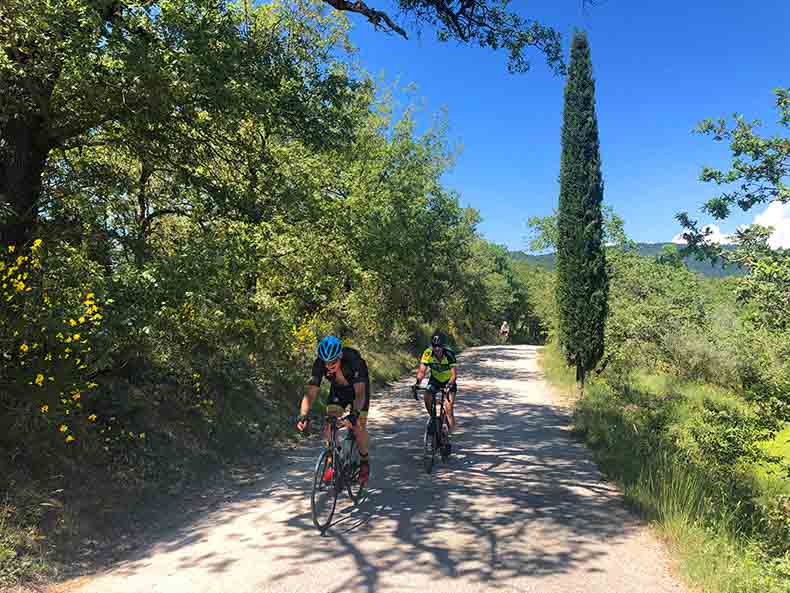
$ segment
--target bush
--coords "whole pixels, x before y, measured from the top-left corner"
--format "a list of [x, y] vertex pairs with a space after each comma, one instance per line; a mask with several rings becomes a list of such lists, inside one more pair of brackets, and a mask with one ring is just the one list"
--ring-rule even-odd
[[106, 352], [101, 291], [104, 282], [95, 267], [78, 249], [54, 245], [50, 250], [38, 239], [27, 251], [10, 245], [0, 249], [0, 272], [3, 306], [0, 310], [0, 356], [3, 362], [0, 372], [0, 404], [5, 408], [0, 433], [0, 446], [6, 450], [38, 451], [57, 446], [73, 446], [81, 438], [95, 438], [100, 421], [95, 412], [98, 385], [92, 379]]

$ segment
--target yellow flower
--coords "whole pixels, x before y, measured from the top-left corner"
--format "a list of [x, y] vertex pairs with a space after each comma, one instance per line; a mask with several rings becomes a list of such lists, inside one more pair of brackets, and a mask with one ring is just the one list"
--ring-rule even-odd
[[79, 391], [75, 391], [72, 396], [72, 400], [76, 401], [80, 399], [81, 398], [81, 394]]
[[35, 379], [35, 383], [39, 386], [42, 386], [44, 382], [44, 375], [39, 373], [36, 377]]
[[72, 435], [68, 435], [65, 440], [66, 443], [69, 443], [75, 440], [75, 439]]
[[47, 413], [49, 410], [49, 406], [45, 404], [43, 405], [42, 405], [40, 409], [42, 413]]
[[43, 242], [41, 239], [36, 239], [33, 244], [32, 247], [32, 251], [34, 252], [40, 248]]
[[89, 388], [87, 389], [95, 389], [97, 386], [98, 385], [94, 382], [90, 382], [87, 387]]
[[27, 344], [25, 343], [23, 343], [20, 347], [20, 351], [24, 353], [28, 352], [29, 348]]
[[78, 320], [80, 324], [84, 324], [86, 320], [84, 316], [80, 316]]
[[68, 431], [68, 426], [64, 424], [62, 424], [61, 426], [60, 424], [59, 431], [62, 433]]
[[8, 248], [8, 252], [10, 253], [14, 253], [16, 248], [15, 245], [9, 245]]
[[79, 333], [73, 335], [73, 340], [75, 341], [79, 341], [81, 336]]
[[97, 418], [96, 414], [92, 414], [88, 416], [88, 420], [92, 422], [94, 422], [98, 419]]
[[23, 281], [20, 280], [13, 284], [18, 292], [24, 292], [26, 287]]
[[77, 321], [73, 319], [69, 319], [68, 323], [69, 323], [70, 327], [71, 325], [72, 327], [77, 325]]
[[94, 293], [91, 292], [86, 295], [86, 300], [90, 300], [94, 298], [96, 298], [95, 297]]

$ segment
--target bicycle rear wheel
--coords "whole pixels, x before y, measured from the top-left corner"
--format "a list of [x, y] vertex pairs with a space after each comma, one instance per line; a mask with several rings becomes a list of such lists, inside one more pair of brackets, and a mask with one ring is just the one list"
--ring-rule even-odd
[[423, 463], [426, 473], [430, 474], [433, 468], [436, 452], [437, 438], [434, 419], [430, 419], [432, 420], [426, 425], [424, 441]]
[[319, 457], [316, 465], [311, 500], [312, 519], [316, 527], [323, 533], [330, 525], [335, 510], [338, 493], [337, 485], [339, 481], [339, 476], [334, 470], [331, 479], [325, 481], [324, 477], [327, 469], [331, 467], [335, 470], [338, 469], [333, 466], [332, 451], [324, 450]]
[[358, 481], [360, 468], [360, 455], [357, 443], [355, 439], [351, 444], [350, 453], [349, 457], [346, 461], [346, 465], [348, 476], [346, 485], [347, 491], [349, 496], [355, 504], [359, 504], [365, 497], [365, 490]]

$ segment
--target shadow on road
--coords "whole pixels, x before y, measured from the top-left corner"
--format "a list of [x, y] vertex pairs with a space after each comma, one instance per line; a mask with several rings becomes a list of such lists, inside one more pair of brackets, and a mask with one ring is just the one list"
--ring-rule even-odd
[[[523, 365], [523, 359], [536, 356], [535, 349], [513, 345], [473, 349], [460, 357], [459, 396], [456, 412], [459, 422], [450, 463], [438, 464], [430, 477], [422, 471], [421, 442], [425, 413], [408, 392], [406, 380], [374, 395], [371, 420], [372, 464], [371, 488], [368, 499], [358, 508], [351, 507], [347, 498], [340, 498], [333, 528], [322, 538], [312, 524], [307, 503], [318, 442], [291, 451], [284, 466], [270, 479], [265, 477], [151, 549], [140, 550], [118, 570], [128, 577], [146, 569], [153, 551], [180, 553], [178, 569], [197, 568], [216, 574], [231, 570], [236, 562], [235, 552], [251, 548], [261, 553], [261, 562], [273, 562], [274, 568], [260, 590], [339, 559], [353, 560], [354, 569], [333, 575], [326, 589], [339, 593], [354, 590], [377, 591], [382, 574], [443, 575], [493, 586], [523, 575], [539, 576], [562, 573], [584, 564], [592, 572], [603, 542], [623, 538], [640, 524], [623, 508], [615, 491], [603, 481], [588, 451], [571, 435], [569, 412], [541, 396], [542, 376], [535, 364]], [[191, 555], [193, 544], [205, 540], [216, 526], [232, 522], [264, 504], [273, 509], [294, 509], [293, 514], [272, 512], [256, 516], [256, 531], [225, 535], [226, 548]]]

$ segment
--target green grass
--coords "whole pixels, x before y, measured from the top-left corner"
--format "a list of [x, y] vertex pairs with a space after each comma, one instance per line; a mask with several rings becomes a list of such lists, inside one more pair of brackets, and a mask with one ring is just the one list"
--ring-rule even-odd
[[567, 366], [563, 355], [557, 347], [555, 343], [551, 342], [542, 349], [540, 355], [540, 359], [547, 381], [555, 387], [564, 398], [573, 397], [575, 393], [575, 370]]
[[788, 425], [770, 441], [763, 444], [763, 449], [770, 455], [778, 457], [782, 460], [777, 464], [761, 464], [753, 469], [753, 475], [761, 490], [769, 496], [790, 496], [790, 480], [782, 474], [782, 464], [790, 467], [790, 425]]
[[[725, 497], [706, 466], [691, 462], [683, 448], [690, 439], [690, 429], [705, 401], [714, 402], [715, 408], [744, 412], [749, 406], [730, 391], [701, 383], [682, 383], [672, 376], [637, 372], [617, 391], [601, 380], [589, 384], [582, 399], [576, 401], [575, 426], [591, 447], [603, 472], [622, 487], [628, 504], [648, 519], [672, 551], [680, 571], [689, 583], [708, 593], [790, 593], [790, 554], [778, 557], [770, 552], [784, 536], [780, 522], [766, 529], [763, 515], [746, 513], [737, 501]], [[753, 483], [748, 483], [748, 472], [743, 475], [745, 492], [756, 492], [756, 510], [761, 500], [769, 500], [790, 488], [787, 480], [765, 468], [752, 468], [756, 477]], [[573, 385], [572, 371], [565, 370], [562, 359], [555, 347], [548, 346], [541, 357], [548, 380], [563, 391], [568, 391]], [[770, 453], [788, 458], [790, 431], [790, 427], [764, 446]]]

